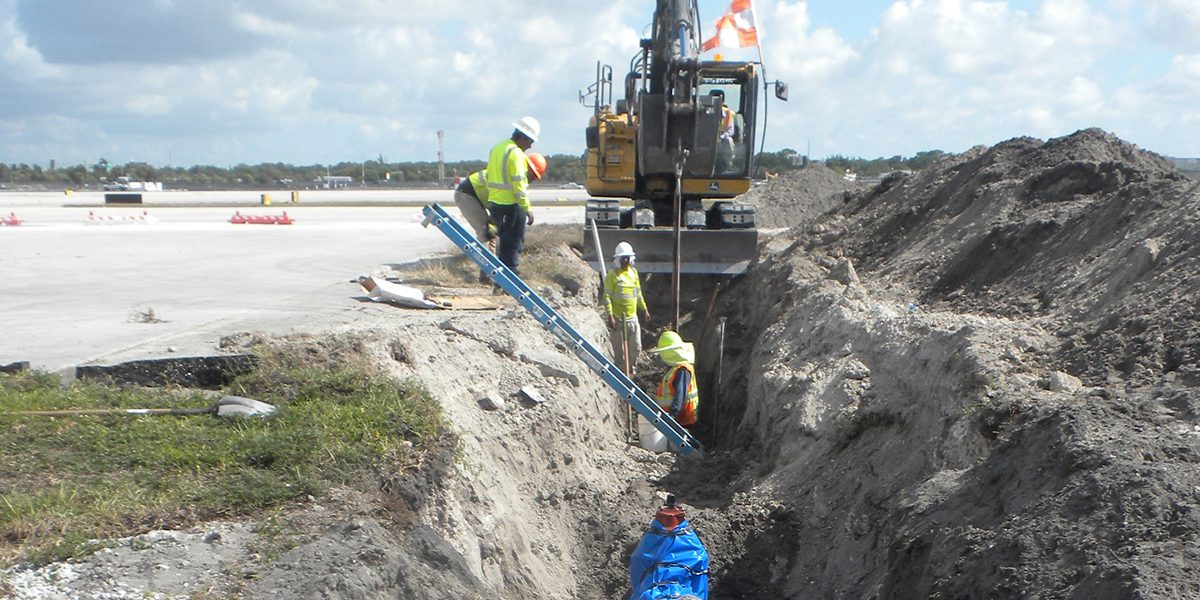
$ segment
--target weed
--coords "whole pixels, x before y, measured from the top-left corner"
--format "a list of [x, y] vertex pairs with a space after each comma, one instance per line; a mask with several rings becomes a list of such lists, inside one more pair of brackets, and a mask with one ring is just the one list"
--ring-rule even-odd
[[130, 313], [127, 320], [131, 323], [150, 323], [150, 324], [167, 322], [157, 316], [156, 311], [151, 307], [146, 306], [133, 309]]

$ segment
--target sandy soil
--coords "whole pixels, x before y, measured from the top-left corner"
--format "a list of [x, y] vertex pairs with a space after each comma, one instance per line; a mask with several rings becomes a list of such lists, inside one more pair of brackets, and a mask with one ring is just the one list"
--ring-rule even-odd
[[[1197, 319], [1198, 188], [1163, 159], [1095, 129], [1048, 141], [1020, 138], [947, 158], [922, 172], [796, 209], [807, 198], [783, 177], [755, 191], [758, 208], [789, 230], [764, 239], [753, 272], [732, 282], [693, 280], [685, 288], [685, 337], [699, 342], [702, 409], [696, 433], [709, 448], [700, 459], [655, 454], [625, 444], [619, 400], [522, 310], [397, 312], [395, 318], [355, 325], [362, 350], [399, 376], [419, 378], [441, 402], [458, 431], [459, 447], [404, 478], [382, 482], [379, 494], [343, 491], [250, 523], [218, 524], [193, 532], [160, 533], [71, 565], [7, 574], [17, 597], [129, 598], [138, 597], [208, 597], [383, 598], [616, 598], [627, 594], [627, 557], [666, 490], [677, 494], [712, 555], [713, 598], [1179, 598], [1200, 596], [1200, 472], [1200, 410]], [[595, 304], [596, 279], [571, 250], [559, 247], [555, 259], [575, 266], [575, 274], [541, 293], [590, 338], [609, 347]], [[663, 315], [668, 280], [651, 278], [652, 314]], [[729, 318], [719, 383], [716, 314]], [[523, 401], [519, 389], [533, 386], [545, 402]], [[641, 372], [651, 378], [657, 367], [647, 358]], [[648, 325], [647, 346], [662, 323]]]

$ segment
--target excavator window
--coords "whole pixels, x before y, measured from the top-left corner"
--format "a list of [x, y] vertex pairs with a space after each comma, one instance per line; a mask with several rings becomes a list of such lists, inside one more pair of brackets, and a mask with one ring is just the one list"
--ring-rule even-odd
[[717, 176], [745, 176], [748, 170], [748, 156], [745, 131], [744, 102], [741, 82], [728, 78], [714, 78], [705, 80], [699, 87], [700, 94], [713, 97], [715, 102], [722, 103], [722, 112], [719, 129], [715, 171]]

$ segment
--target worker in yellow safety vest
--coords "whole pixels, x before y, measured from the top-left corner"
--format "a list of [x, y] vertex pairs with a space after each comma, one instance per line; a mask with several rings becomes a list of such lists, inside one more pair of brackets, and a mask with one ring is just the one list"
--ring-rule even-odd
[[684, 342], [676, 332], [669, 330], [659, 335], [657, 347], [650, 352], [658, 353], [663, 362], [670, 367], [661, 379], [657, 389], [656, 400], [659, 407], [673, 417], [680, 425], [689, 426], [697, 422], [699, 398], [698, 385], [694, 366], [695, 356], [694, 345], [689, 342]]
[[641, 347], [641, 335], [638, 311], [649, 321], [649, 312], [640, 285], [640, 278], [634, 263], [636, 256], [631, 245], [623, 240], [615, 248], [613, 258], [615, 267], [607, 272], [604, 283], [604, 298], [610, 327], [613, 329], [611, 336], [614, 350], [614, 358], [627, 375], [632, 375], [636, 369], [636, 363]]
[[486, 173], [486, 180], [488, 192], [489, 212], [498, 229], [498, 259], [518, 275], [519, 254], [523, 245], [526, 225], [532, 226], [535, 222], [528, 196], [528, 159], [525, 153], [538, 139], [540, 134], [540, 124], [535, 118], [526, 116], [513, 123], [514, 130], [510, 138], [497, 143], [490, 151]]
[[736, 132], [735, 113], [725, 102], [725, 93], [719, 89], [714, 89], [709, 93], [713, 98], [714, 103], [719, 103], [721, 115], [718, 127], [717, 162], [717, 173], [729, 173], [733, 168], [734, 145], [736, 140]]
[[[464, 177], [455, 190], [454, 197], [455, 203], [476, 234], [476, 238], [484, 242], [491, 251], [496, 252], [497, 225], [490, 220], [488, 212], [488, 193], [486, 168]], [[542, 154], [535, 152], [526, 153], [528, 165], [528, 176], [530, 180], [539, 180], [547, 170], [547, 161]], [[487, 282], [487, 276], [481, 270], [480, 281]]]

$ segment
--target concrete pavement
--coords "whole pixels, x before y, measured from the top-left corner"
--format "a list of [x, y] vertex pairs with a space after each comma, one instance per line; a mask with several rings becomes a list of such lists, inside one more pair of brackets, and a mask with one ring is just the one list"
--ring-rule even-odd
[[[15, 227], [0, 227], [0, 364], [27, 359], [38, 369], [57, 371], [88, 363], [108, 364], [135, 359], [210, 354], [223, 336], [242, 331], [315, 333], [364, 318], [395, 313], [395, 309], [357, 301], [362, 292], [350, 279], [385, 266], [456, 251], [438, 230], [421, 228], [419, 208], [274, 206], [239, 209], [243, 214], [279, 214], [284, 210], [297, 221], [292, 225], [234, 225], [227, 222], [234, 210], [226, 206], [145, 209], [157, 222], [111, 221], [118, 224], [88, 224], [88, 215], [138, 216], [142, 208], [62, 207], [62, 194], [57, 201], [0, 194], [0, 212], [16, 211], [26, 224]], [[540, 223], [582, 222], [582, 207], [534, 207]], [[452, 207], [448, 192], [435, 200]]]

